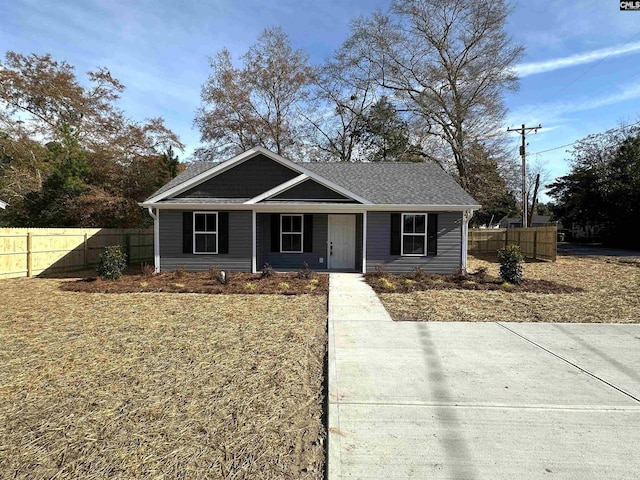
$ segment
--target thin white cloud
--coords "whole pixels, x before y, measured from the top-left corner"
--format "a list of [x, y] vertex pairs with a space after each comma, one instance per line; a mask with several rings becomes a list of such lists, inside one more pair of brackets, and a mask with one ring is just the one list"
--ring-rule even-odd
[[526, 105], [517, 111], [511, 112], [508, 118], [509, 124], [519, 125], [523, 120], [528, 125], [532, 125], [540, 123], [549, 131], [548, 127], [552, 125], [562, 125], [567, 122], [567, 115], [596, 109], [619, 103], [632, 101], [640, 98], [640, 83], [630, 85], [606, 95], [602, 95], [590, 97], [584, 97], [574, 100], [548, 103], [539, 105], [532, 109], [531, 106]]
[[595, 50], [588, 52], [550, 60], [547, 61], [524, 63], [515, 66], [515, 72], [521, 77], [547, 72], [589, 63], [608, 58], [634, 53], [640, 51], [640, 42], [636, 42]]

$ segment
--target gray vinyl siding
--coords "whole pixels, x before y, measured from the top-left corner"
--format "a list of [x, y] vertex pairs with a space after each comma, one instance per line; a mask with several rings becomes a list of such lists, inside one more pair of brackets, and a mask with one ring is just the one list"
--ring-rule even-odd
[[367, 220], [367, 272], [375, 271], [376, 265], [384, 264], [386, 270], [392, 273], [404, 273], [409, 272], [415, 267], [420, 267], [429, 273], [448, 274], [455, 272], [461, 266], [462, 216], [461, 212], [438, 212], [438, 222], [437, 255], [420, 257], [394, 255], [390, 255], [390, 242], [391, 212], [369, 212]]
[[341, 203], [354, 203], [355, 201], [343, 195], [320, 184], [313, 180], [307, 180], [273, 197], [272, 200], [334, 200]]
[[[259, 262], [258, 267], [259, 271], [265, 263], [269, 263], [275, 270], [298, 270], [305, 261], [312, 270], [327, 270], [327, 264], [328, 215], [324, 214], [313, 214], [313, 231], [312, 252], [300, 253], [287, 253], [271, 252], [271, 214], [257, 214], [258, 248], [258, 256]], [[319, 263], [319, 258], [323, 258], [323, 264]]]
[[248, 211], [229, 211], [229, 253], [212, 255], [202, 254], [183, 254], [183, 234], [183, 211], [166, 211], [160, 210], [160, 267], [162, 271], [174, 271], [177, 266], [183, 266], [188, 271], [206, 271], [211, 266], [226, 270], [251, 272], [252, 258], [252, 213]]
[[237, 165], [230, 169], [176, 196], [176, 198], [251, 198], [261, 194], [299, 175], [299, 173], [285, 166], [262, 155], [258, 155]]

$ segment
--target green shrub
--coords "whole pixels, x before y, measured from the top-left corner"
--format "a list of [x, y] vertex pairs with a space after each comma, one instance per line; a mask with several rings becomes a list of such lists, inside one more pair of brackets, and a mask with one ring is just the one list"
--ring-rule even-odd
[[255, 284], [251, 282], [246, 282], [244, 288], [247, 290], [251, 291], [255, 291], [256, 289], [256, 288]]
[[523, 278], [523, 273], [522, 264], [524, 260], [518, 245], [509, 245], [497, 251], [498, 259], [500, 264], [499, 273], [502, 280], [512, 284], [520, 284]]
[[379, 281], [381, 285], [385, 290], [394, 291], [395, 289], [395, 287], [388, 279], [384, 278], [380, 278]]
[[406, 279], [405, 279], [401, 282], [405, 285], [412, 285], [416, 284], [416, 281], [408, 278]]
[[290, 288], [290, 284], [286, 282], [282, 282], [278, 284], [278, 287], [281, 289], [286, 290]]
[[127, 264], [127, 256], [121, 251], [120, 246], [109, 246], [111, 247], [106, 247], [100, 256], [97, 268], [98, 275], [104, 280], [115, 280], [121, 277], [124, 270]]

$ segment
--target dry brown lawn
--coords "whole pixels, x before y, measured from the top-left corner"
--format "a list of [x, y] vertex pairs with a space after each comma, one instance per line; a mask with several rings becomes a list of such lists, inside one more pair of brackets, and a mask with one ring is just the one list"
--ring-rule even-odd
[[42, 279], [0, 280], [0, 478], [37, 479], [152, 479], [163, 478], [197, 479], [206, 478], [243, 479], [322, 479], [324, 466], [323, 375], [326, 338], [326, 296], [160, 294], [156, 293], [112, 294], [66, 292], [58, 287], [62, 280]]
[[[543, 262], [525, 263], [524, 268], [524, 278], [550, 281], [564, 285], [581, 288], [582, 292], [566, 293], [536, 293], [512, 291], [434, 290], [415, 292], [403, 294], [385, 293], [378, 294], [394, 320], [440, 321], [484, 321], [551, 322], [636, 323], [640, 321], [640, 261], [626, 259], [559, 256], [557, 262]], [[493, 259], [487, 260], [469, 256], [469, 272], [481, 267], [487, 267], [489, 275], [498, 275], [499, 264]]]

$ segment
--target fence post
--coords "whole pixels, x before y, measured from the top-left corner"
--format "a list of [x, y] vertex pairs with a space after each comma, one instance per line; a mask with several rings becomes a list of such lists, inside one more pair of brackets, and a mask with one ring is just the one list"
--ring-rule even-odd
[[533, 258], [536, 259], [537, 259], [537, 236], [538, 232], [536, 231], [534, 231], [533, 244]]
[[32, 254], [32, 233], [28, 231], [27, 236], [27, 277], [32, 277], [33, 268], [32, 263], [33, 263]]
[[84, 259], [83, 264], [85, 269], [88, 269], [89, 265], [89, 260], [88, 255], [89, 251], [88, 242], [88, 235], [85, 231], [84, 236], [84, 241], [83, 245], [84, 249], [83, 248], [84, 254]]

